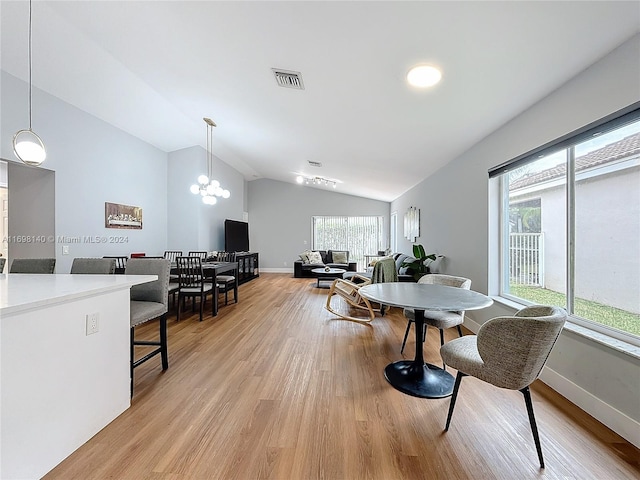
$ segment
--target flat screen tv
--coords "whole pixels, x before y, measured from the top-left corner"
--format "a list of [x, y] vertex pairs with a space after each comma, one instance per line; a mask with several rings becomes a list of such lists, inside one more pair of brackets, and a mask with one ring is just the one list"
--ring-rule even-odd
[[224, 224], [225, 228], [225, 251], [230, 252], [249, 252], [249, 238], [248, 223], [244, 222], [226, 219]]

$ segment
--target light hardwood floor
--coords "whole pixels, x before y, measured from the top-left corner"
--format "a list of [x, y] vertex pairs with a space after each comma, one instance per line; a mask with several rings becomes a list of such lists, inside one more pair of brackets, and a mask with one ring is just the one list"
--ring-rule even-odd
[[[131, 407], [47, 475], [45, 479], [285, 479], [535, 479], [640, 479], [640, 451], [537, 380], [531, 389], [547, 468], [540, 471], [522, 395], [518, 392], [502, 390], [468, 377], [463, 381], [449, 433], [443, 431], [450, 399], [428, 400], [404, 395], [390, 386], [383, 377], [384, 365], [402, 358], [399, 351], [406, 324], [398, 308], [368, 326], [338, 319], [323, 308], [327, 290], [315, 288], [313, 279], [294, 279], [284, 274], [265, 274], [240, 287], [240, 303], [222, 307], [217, 317], [207, 316], [199, 323], [197, 313], [175, 322], [175, 313], [169, 323], [169, 369], [162, 373], [157, 359], [146, 363], [135, 370], [135, 394]], [[424, 348], [427, 362], [440, 364], [438, 334], [431, 330]], [[411, 334], [403, 357], [412, 358], [415, 345]], [[139, 329], [142, 338], [158, 327], [149, 325]], [[458, 336], [452, 328], [445, 338]]]

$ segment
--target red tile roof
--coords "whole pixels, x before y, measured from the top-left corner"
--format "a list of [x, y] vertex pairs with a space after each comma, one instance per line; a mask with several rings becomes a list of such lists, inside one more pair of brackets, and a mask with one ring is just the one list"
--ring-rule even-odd
[[[636, 133], [628, 136], [618, 141], [579, 157], [577, 157], [575, 163], [577, 172], [617, 161], [631, 156], [640, 154], [640, 133]], [[530, 174], [524, 176], [510, 183], [509, 190], [514, 190], [553, 179], [565, 176], [566, 172], [566, 163], [562, 163], [554, 167]]]

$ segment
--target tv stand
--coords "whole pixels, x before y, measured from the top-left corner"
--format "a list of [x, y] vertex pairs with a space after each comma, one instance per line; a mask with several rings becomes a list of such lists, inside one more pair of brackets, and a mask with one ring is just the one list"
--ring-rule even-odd
[[236, 252], [236, 260], [238, 263], [238, 283], [239, 285], [247, 282], [259, 276], [259, 254], [250, 252]]

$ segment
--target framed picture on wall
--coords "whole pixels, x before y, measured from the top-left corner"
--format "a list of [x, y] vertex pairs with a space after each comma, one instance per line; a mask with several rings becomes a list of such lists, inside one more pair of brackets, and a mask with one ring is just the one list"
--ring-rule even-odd
[[105, 228], [132, 229], [142, 229], [142, 208], [138, 207], [113, 203], [105, 202]]

